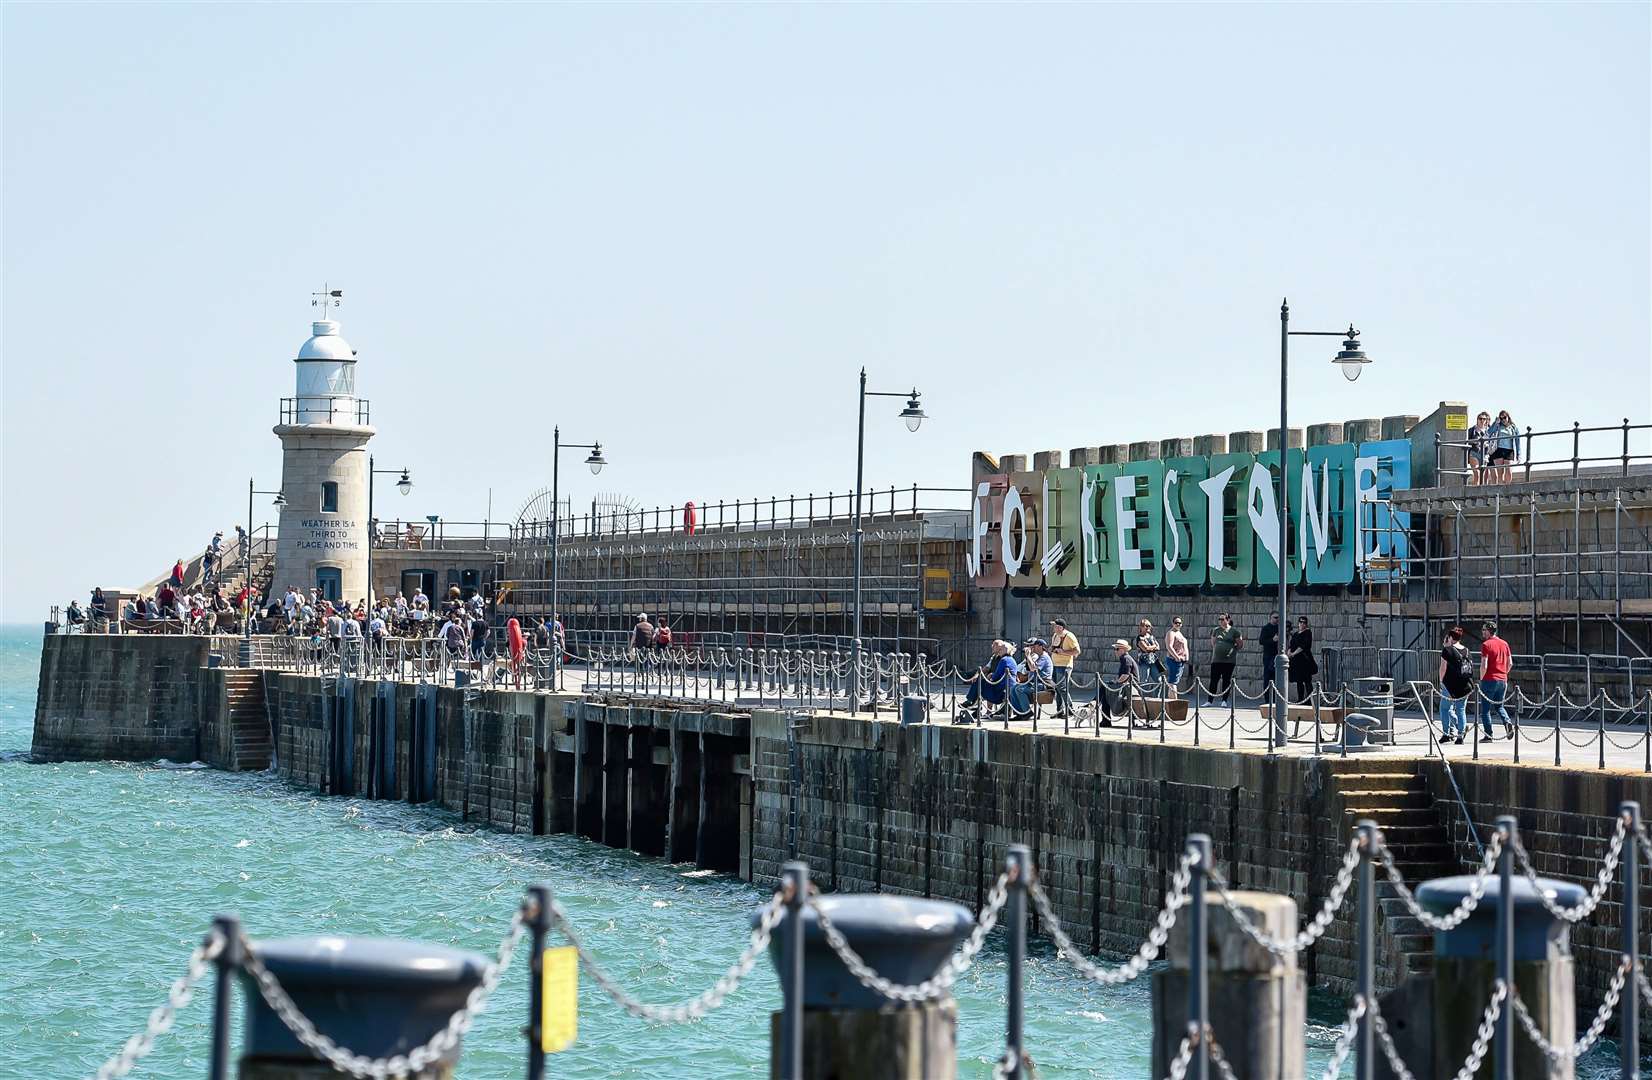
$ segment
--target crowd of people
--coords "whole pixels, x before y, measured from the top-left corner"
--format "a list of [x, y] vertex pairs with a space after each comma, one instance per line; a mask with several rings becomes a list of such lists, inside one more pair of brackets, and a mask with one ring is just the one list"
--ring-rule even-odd
[[[1037, 704], [1053, 704], [1055, 720], [1075, 716], [1071, 690], [1072, 671], [1083, 647], [1062, 618], [1051, 621], [1049, 638], [1033, 637], [1022, 642], [1022, 659], [1016, 660], [1016, 645], [1004, 639], [991, 642], [991, 658], [972, 676], [958, 723], [976, 719], [985, 707], [1008, 708], [1012, 719], [1030, 718]], [[1097, 722], [1104, 726], [1132, 716], [1130, 698], [1151, 692], [1169, 701], [1179, 698], [1192, 658], [1182, 617], [1173, 617], [1161, 641], [1150, 619], [1140, 619], [1132, 639], [1118, 638], [1110, 644], [1114, 659], [1113, 671], [1100, 674]], [[1263, 683], [1271, 686], [1276, 679], [1276, 662], [1283, 646], [1291, 703], [1310, 703], [1319, 671], [1310, 619], [1302, 615], [1282, 644], [1277, 617], [1272, 615], [1259, 633]], [[1222, 613], [1209, 633], [1210, 658], [1205, 706], [1230, 703], [1236, 667], [1247, 639], [1228, 614]]]

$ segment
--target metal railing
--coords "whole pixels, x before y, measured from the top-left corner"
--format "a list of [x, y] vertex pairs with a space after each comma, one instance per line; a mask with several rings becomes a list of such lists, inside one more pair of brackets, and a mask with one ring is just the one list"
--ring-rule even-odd
[[[1633, 435], [1643, 432], [1652, 433], [1652, 424], [1632, 424], [1626, 416], [1621, 424], [1584, 427], [1576, 420], [1571, 427], [1546, 431], [1534, 431], [1529, 425], [1515, 440], [1523, 446], [1517, 450], [1518, 460], [1503, 466], [1491, 466], [1487, 461], [1478, 466], [1468, 464], [1471, 454], [1481, 454], [1490, 444], [1485, 440], [1447, 440], [1437, 433], [1435, 437], [1435, 469], [1438, 476], [1456, 476], [1471, 480], [1477, 471], [1498, 468], [1522, 471], [1522, 481], [1530, 482], [1534, 467], [1540, 471], [1539, 480], [1545, 475], [1568, 475], [1575, 478], [1592, 466], [1617, 467], [1618, 475], [1628, 476], [1633, 463], [1652, 462], [1652, 450], [1636, 450], [1633, 446]], [[1540, 460], [1536, 455], [1540, 440], [1545, 451], [1558, 444], [1564, 452], [1569, 442], [1570, 454]], [[1451, 451], [1454, 460], [1460, 455], [1465, 464], [1461, 467], [1448, 465], [1444, 451]], [[1608, 438], [1612, 441], [1611, 453], [1597, 452], [1604, 449]], [[1586, 447], [1586, 441], [1598, 444]]]
[[[1171, 1080], [1207, 1076], [1212, 1064], [1223, 1077], [1234, 1075], [1215, 1036], [1215, 1019], [1209, 1011], [1210, 891], [1218, 893], [1235, 930], [1277, 957], [1291, 957], [1313, 946], [1337, 919], [1349, 896], [1354, 894], [1355, 989], [1322, 1078], [1334, 1080], [1351, 1054], [1359, 1076], [1373, 1076], [1379, 1048], [1395, 1076], [1413, 1076], [1382, 1015], [1375, 982], [1379, 868], [1408, 913], [1438, 933], [1457, 928], [1480, 905], [1495, 877], [1500, 897], [1510, 897], [1516, 871], [1539, 883], [1513, 816], [1499, 816], [1463, 899], [1443, 916], [1424, 907], [1403, 877], [1381, 828], [1373, 820], [1358, 820], [1333, 880], [1317, 894], [1325, 897], [1300, 931], [1280, 938], [1257, 926], [1217, 865], [1210, 835], [1188, 834], [1150, 931], [1128, 960], [1116, 966], [1089, 960], [1065, 932], [1028, 845], [1008, 844], [1001, 872], [969, 930], [932, 978], [908, 985], [883, 976], [860, 955], [813, 893], [808, 863], [786, 862], [775, 892], [754, 916], [749, 942], [724, 974], [702, 993], [672, 1005], [647, 1004], [625, 989], [584, 941], [548, 883], [531, 886], [510, 916], [506, 933], [476, 986], [426, 1043], [389, 1058], [370, 1059], [321, 1034], [262, 960], [259, 944], [247, 938], [235, 916], [219, 916], [148, 1023], [99, 1069], [96, 1080], [126, 1075], [172, 1025], [212, 966], [217, 971], [209, 1076], [227, 1078], [232, 1039], [231, 998], [235, 973], [243, 972], [280, 1023], [319, 1060], [354, 1077], [384, 1078], [419, 1071], [454, 1050], [501, 983], [525, 934], [537, 959], [552, 932], [561, 935], [601, 992], [634, 1019], [669, 1024], [693, 1022], [727, 1002], [778, 933], [782, 1020], [772, 1046], [775, 1073], [785, 1080], [802, 1080], [806, 962], [803, 909], [810, 909], [830, 950], [849, 975], [876, 998], [899, 1006], [949, 999], [954, 981], [971, 967], [995, 927], [1006, 930], [1005, 1047], [993, 1064], [993, 1077], [1028, 1080], [1033, 1074], [1024, 1017], [1029, 928], [1047, 934], [1061, 959], [1088, 983], [1111, 988], [1136, 980], [1163, 951], [1176, 921], [1187, 918], [1187, 1027], [1167, 1072]], [[1515, 989], [1513, 905], [1498, 910], [1493, 986], [1465, 1060], [1454, 1080], [1474, 1077], [1489, 1053], [1497, 1080], [1514, 1078], [1515, 1026], [1557, 1067], [1566, 1067], [1593, 1047], [1616, 1012], [1620, 1023], [1619, 1063], [1625, 1079], [1638, 1075], [1640, 995], [1652, 990], [1638, 952], [1641, 858], [1652, 863], [1652, 845], [1636, 802], [1623, 802], [1614, 818], [1613, 832], [1581, 904], [1566, 908], [1536, 888], [1551, 916], [1572, 925], [1591, 916], [1616, 881], [1621, 914], [1617, 970], [1583, 1037], [1557, 1046], [1545, 1035]], [[541, 1032], [544, 1004], [536, 963], [530, 971], [525, 1076], [537, 1080], [546, 1070]], [[1039, 920], [1029, 927], [1029, 905]]]
[[330, 423], [344, 423], [358, 425], [370, 424], [370, 405], [367, 399], [350, 396], [316, 395], [301, 395], [279, 399], [279, 423], [284, 425]]

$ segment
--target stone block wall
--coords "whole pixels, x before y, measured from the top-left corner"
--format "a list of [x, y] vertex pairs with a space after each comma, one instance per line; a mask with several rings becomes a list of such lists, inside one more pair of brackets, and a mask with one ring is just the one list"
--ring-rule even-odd
[[32, 744], [33, 758], [44, 761], [116, 759], [192, 761], [202, 757], [199, 717], [209, 639], [197, 636], [159, 635], [53, 635], [44, 638]]

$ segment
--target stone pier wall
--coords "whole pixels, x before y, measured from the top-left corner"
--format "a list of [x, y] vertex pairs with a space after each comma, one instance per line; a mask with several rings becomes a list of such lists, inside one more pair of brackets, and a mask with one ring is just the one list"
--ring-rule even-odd
[[31, 754], [38, 760], [167, 759], [186, 763], [201, 758], [200, 720], [209, 638], [194, 636], [142, 635], [115, 636], [47, 634], [43, 644]]

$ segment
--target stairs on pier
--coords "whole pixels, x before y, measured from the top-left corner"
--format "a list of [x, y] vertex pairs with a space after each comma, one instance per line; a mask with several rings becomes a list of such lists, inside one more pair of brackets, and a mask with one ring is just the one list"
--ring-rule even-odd
[[[1403, 879], [1413, 892], [1423, 881], [1460, 872], [1449, 837], [1416, 761], [1354, 761], [1332, 773], [1332, 782], [1342, 806], [1343, 836], [1351, 836], [1359, 820], [1372, 819], [1378, 825]], [[1381, 867], [1376, 869], [1377, 897], [1378, 980], [1382, 985], [1396, 985], [1408, 976], [1432, 971], [1434, 935], [1409, 910]], [[1356, 911], [1351, 898], [1348, 912]]]
[[263, 771], [269, 767], [274, 757], [274, 748], [265, 697], [263, 670], [232, 669], [225, 672], [226, 699], [232, 748], [231, 767], [238, 771]]

